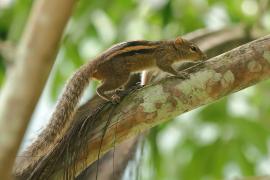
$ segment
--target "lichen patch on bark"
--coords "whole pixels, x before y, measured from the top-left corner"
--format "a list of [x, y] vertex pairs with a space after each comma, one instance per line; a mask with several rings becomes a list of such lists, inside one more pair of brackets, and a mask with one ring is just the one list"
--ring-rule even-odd
[[253, 73], [257, 72], [260, 72], [262, 69], [262, 67], [260, 63], [254, 60], [253, 60], [249, 62], [247, 66], [250, 72], [255, 72]]
[[[159, 86], [150, 87], [147, 94], [143, 94], [143, 103], [141, 103], [141, 106], [143, 106], [144, 112], [149, 113], [151, 113], [157, 111], [157, 107], [159, 110], [160, 106], [157, 106], [157, 103], [160, 104], [165, 104], [166, 101], [169, 95], [169, 94], [163, 91], [163, 87], [161, 85], [157, 85]], [[148, 95], [151, 94], [151, 96]]]
[[211, 79], [214, 76], [216, 72], [212, 70], [208, 70], [204, 71], [201, 71], [196, 73], [193, 77], [193, 74], [188, 81], [184, 81], [176, 86], [181, 92], [187, 96], [192, 94], [197, 96], [204, 97], [208, 95], [203, 91], [202, 90], [206, 89], [208, 83], [210, 78]]
[[269, 64], [270, 62], [270, 51], [266, 51], [263, 53], [263, 57], [268, 61]]
[[234, 83], [235, 79], [234, 74], [229, 70], [225, 72], [221, 80], [221, 84], [223, 88], [229, 87], [230, 85]]

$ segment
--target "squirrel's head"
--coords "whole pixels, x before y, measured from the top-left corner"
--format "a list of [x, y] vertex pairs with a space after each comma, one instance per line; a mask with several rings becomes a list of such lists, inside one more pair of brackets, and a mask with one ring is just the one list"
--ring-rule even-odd
[[174, 40], [174, 45], [177, 50], [180, 57], [180, 59], [192, 60], [193, 61], [202, 60], [206, 60], [207, 57], [206, 54], [201, 51], [197, 45], [191, 42], [180, 37], [177, 37], [175, 41]]

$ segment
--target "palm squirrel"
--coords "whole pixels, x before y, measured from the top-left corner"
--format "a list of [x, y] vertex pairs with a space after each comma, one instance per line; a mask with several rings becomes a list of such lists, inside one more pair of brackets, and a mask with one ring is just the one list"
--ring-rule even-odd
[[185, 73], [176, 71], [171, 65], [175, 62], [187, 60], [192, 61], [204, 60], [206, 56], [195, 44], [178, 36], [175, 40], [153, 41], [147, 41], [143, 40], [126, 42], [115, 45], [101, 54], [91, 61], [82, 66], [71, 78], [66, 85], [63, 93], [57, 104], [50, 120], [55, 129], [61, 129], [61, 131], [52, 131], [50, 135], [50, 139], [46, 139], [46, 131], [41, 135], [43, 138], [36, 142], [33, 149], [28, 149], [27, 153], [34, 157], [35, 161], [41, 157], [44, 152], [42, 147], [46, 146], [49, 149], [53, 143], [52, 141], [57, 142], [59, 137], [68, 127], [69, 121], [76, 111], [76, 108], [79, 101], [85, 88], [88, 86], [90, 79], [96, 79], [101, 81], [102, 83], [96, 90], [97, 94], [102, 98], [108, 101], [115, 102], [119, 102], [120, 98], [115, 94], [111, 96], [107, 94], [110, 91], [116, 90], [127, 83], [131, 73], [138, 72], [156, 67], [163, 71], [167, 72], [173, 75], [182, 77], [187, 75]]

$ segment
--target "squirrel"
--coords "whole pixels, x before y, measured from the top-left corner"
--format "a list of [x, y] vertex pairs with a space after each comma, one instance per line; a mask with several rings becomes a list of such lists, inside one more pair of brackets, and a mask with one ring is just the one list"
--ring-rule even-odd
[[63, 93], [57, 104], [49, 122], [54, 126], [55, 129], [61, 129], [61, 132], [51, 132], [49, 139], [45, 135], [49, 132], [43, 132], [39, 135], [43, 138], [37, 142], [34, 142], [34, 149], [28, 149], [25, 153], [37, 158], [42, 156], [43, 152], [42, 147], [49, 146], [57, 141], [59, 134], [64, 133], [70, 123], [69, 121], [76, 111], [77, 105], [86, 87], [88, 86], [90, 79], [96, 79], [101, 81], [102, 83], [96, 90], [97, 94], [106, 101], [110, 101], [117, 104], [121, 98], [116, 94], [111, 96], [106, 93], [111, 91], [116, 90], [127, 83], [131, 74], [135, 72], [139, 72], [157, 67], [161, 70], [176, 76], [183, 77], [187, 77], [187, 74], [183, 72], [177, 72], [172, 66], [173, 63], [186, 60], [193, 61], [205, 60], [206, 56], [198, 47], [197, 45], [178, 36], [175, 40], [151, 41], [140, 40], [136, 41], [131, 41], [118, 44], [110, 48], [94, 59], [95, 60], [90, 61], [81, 67], [71, 78], [66, 85]]
[[176, 76], [185, 77], [188, 75], [183, 72], [178, 72], [173, 69], [172, 66], [173, 63], [178, 61], [189, 60], [193, 61], [206, 59], [206, 55], [193, 43], [179, 37], [173, 41], [133, 41], [121, 43], [114, 46], [106, 51], [100, 56], [93, 61], [88, 64], [84, 69], [89, 72], [90, 77], [99, 80], [103, 83], [96, 90], [97, 94], [102, 98], [108, 101], [119, 103], [120, 97], [115, 94], [111, 97], [104, 93], [115, 90], [124, 85], [128, 82], [131, 73], [144, 71], [153, 68], [157, 67], [161, 70]]
[[120, 97], [115, 94], [111, 97], [105, 93], [118, 89], [127, 83], [131, 74], [135, 72], [139, 72], [157, 67], [161, 70], [176, 76], [187, 77], [187, 75], [183, 72], [177, 72], [172, 66], [172, 64], [178, 61], [188, 60], [191, 61], [204, 60], [206, 56], [195, 44], [178, 36], [177, 40], [165, 41], [145, 41], [143, 40], [126, 42], [118, 44], [110, 48], [92, 61], [84, 65], [75, 73], [66, 86], [65, 90], [56, 108], [56, 110], [52, 117], [57, 116], [58, 112], [66, 112], [63, 114], [70, 114], [77, 104], [83, 91], [88, 84], [90, 79], [95, 79], [101, 81], [102, 83], [96, 90], [97, 94], [102, 98], [108, 101], [119, 103]]

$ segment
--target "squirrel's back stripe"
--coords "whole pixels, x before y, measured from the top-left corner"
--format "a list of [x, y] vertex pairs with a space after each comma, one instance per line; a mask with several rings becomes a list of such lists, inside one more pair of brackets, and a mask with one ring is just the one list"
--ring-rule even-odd
[[[129, 41], [131, 42], [126, 42], [118, 44], [109, 49], [103, 53], [102, 57], [107, 60], [113, 58], [122, 54], [125, 54], [125, 56], [128, 52], [142, 50], [141, 53], [143, 52], [147, 52], [148, 51], [143, 51], [143, 49], [155, 49], [158, 45], [159, 44], [157, 40], [157, 42], [149, 41]], [[137, 53], [139, 53], [138, 51]]]
[[143, 53], [152, 52], [156, 49], [157, 46], [155, 45], [151, 45], [145, 46], [139, 45], [137, 46], [130, 46], [123, 49], [117, 51], [107, 56], [106, 59], [110, 59], [121, 56], [134, 55], [139, 53]]
[[125, 57], [129, 56], [133, 56], [137, 54], [146, 54], [153, 53], [156, 49], [155, 47], [149, 48], [147, 48], [143, 47], [145, 48], [138, 48], [130, 50], [124, 51], [114, 56], [115, 57], [120, 56]]

